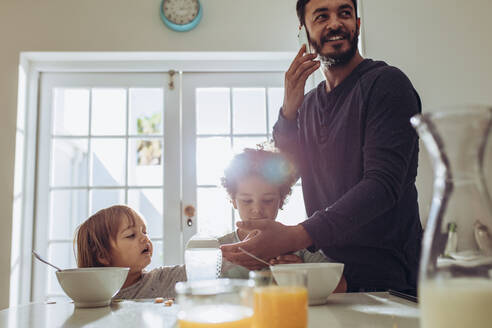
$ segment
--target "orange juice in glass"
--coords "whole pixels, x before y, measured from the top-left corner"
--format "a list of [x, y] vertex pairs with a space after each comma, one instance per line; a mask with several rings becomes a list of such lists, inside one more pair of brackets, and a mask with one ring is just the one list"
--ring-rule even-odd
[[[302, 272], [285, 271], [287, 272], [276, 273], [276, 281], [269, 280], [264, 277], [272, 273], [269, 272], [252, 272], [250, 278], [255, 281], [254, 296], [254, 309], [253, 328], [303, 328], [307, 327], [308, 317], [308, 297], [306, 272]], [[279, 285], [275, 285], [278, 281]]]

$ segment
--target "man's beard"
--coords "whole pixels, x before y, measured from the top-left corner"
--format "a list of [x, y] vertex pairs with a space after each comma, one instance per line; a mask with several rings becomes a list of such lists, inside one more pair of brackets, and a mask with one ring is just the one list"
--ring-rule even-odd
[[[358, 27], [351, 39], [350, 34], [340, 31], [341, 30], [334, 31], [323, 37], [322, 38], [320, 43], [316, 42], [317, 41], [311, 39], [310, 41], [315, 50], [318, 55], [319, 59], [324, 66], [330, 68], [343, 65], [349, 62], [355, 55], [357, 51], [359, 35]], [[321, 54], [324, 43], [328, 42], [329, 38], [340, 35], [349, 40], [350, 48], [346, 51], [341, 53], [337, 53], [330, 55], [323, 55]]]

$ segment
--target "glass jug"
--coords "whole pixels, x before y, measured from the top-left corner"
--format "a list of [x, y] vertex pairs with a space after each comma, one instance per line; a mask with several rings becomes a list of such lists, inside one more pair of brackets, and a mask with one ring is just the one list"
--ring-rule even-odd
[[456, 327], [492, 327], [492, 235], [492, 205], [484, 174], [491, 168], [484, 168], [485, 154], [492, 126], [492, 108], [476, 106], [414, 116], [410, 123], [415, 127], [430, 155], [434, 172], [434, 189], [432, 202], [423, 240], [419, 278], [419, 293], [421, 313], [421, 328]]
[[185, 249], [185, 266], [188, 281], [217, 279], [220, 276], [222, 263], [222, 255], [219, 242], [216, 238], [202, 234], [193, 235], [188, 242]]

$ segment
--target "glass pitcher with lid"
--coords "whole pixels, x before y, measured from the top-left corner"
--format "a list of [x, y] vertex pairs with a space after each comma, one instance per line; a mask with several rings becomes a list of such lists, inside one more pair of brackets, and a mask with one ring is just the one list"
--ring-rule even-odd
[[222, 263], [222, 254], [220, 249], [220, 245], [217, 239], [203, 233], [198, 233], [191, 237], [186, 246], [185, 251], [185, 267], [188, 281], [205, 280], [217, 279], [220, 276]]
[[490, 307], [492, 303], [492, 205], [485, 175], [492, 168], [483, 166], [487, 158], [492, 126], [492, 107], [467, 106], [439, 112], [414, 116], [410, 122], [416, 129], [430, 155], [434, 172], [434, 189], [432, 202], [423, 240], [419, 279], [419, 294], [421, 313], [421, 324], [422, 328], [457, 327], [492, 327], [492, 319]]

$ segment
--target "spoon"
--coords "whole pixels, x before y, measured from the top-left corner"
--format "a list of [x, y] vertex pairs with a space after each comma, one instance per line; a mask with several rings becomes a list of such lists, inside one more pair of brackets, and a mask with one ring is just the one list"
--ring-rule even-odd
[[41, 257], [36, 251], [32, 250], [32, 253], [35, 257], [36, 258], [40, 261], [44, 263], [49, 265], [54, 268], [58, 270], [56, 271], [61, 271], [63, 270], [58, 267], [50, 263]]
[[240, 247], [238, 247], [239, 250], [249, 256], [262, 263], [267, 265], [269, 268], [271, 265], [269, 263], [263, 260], [249, 252]]

